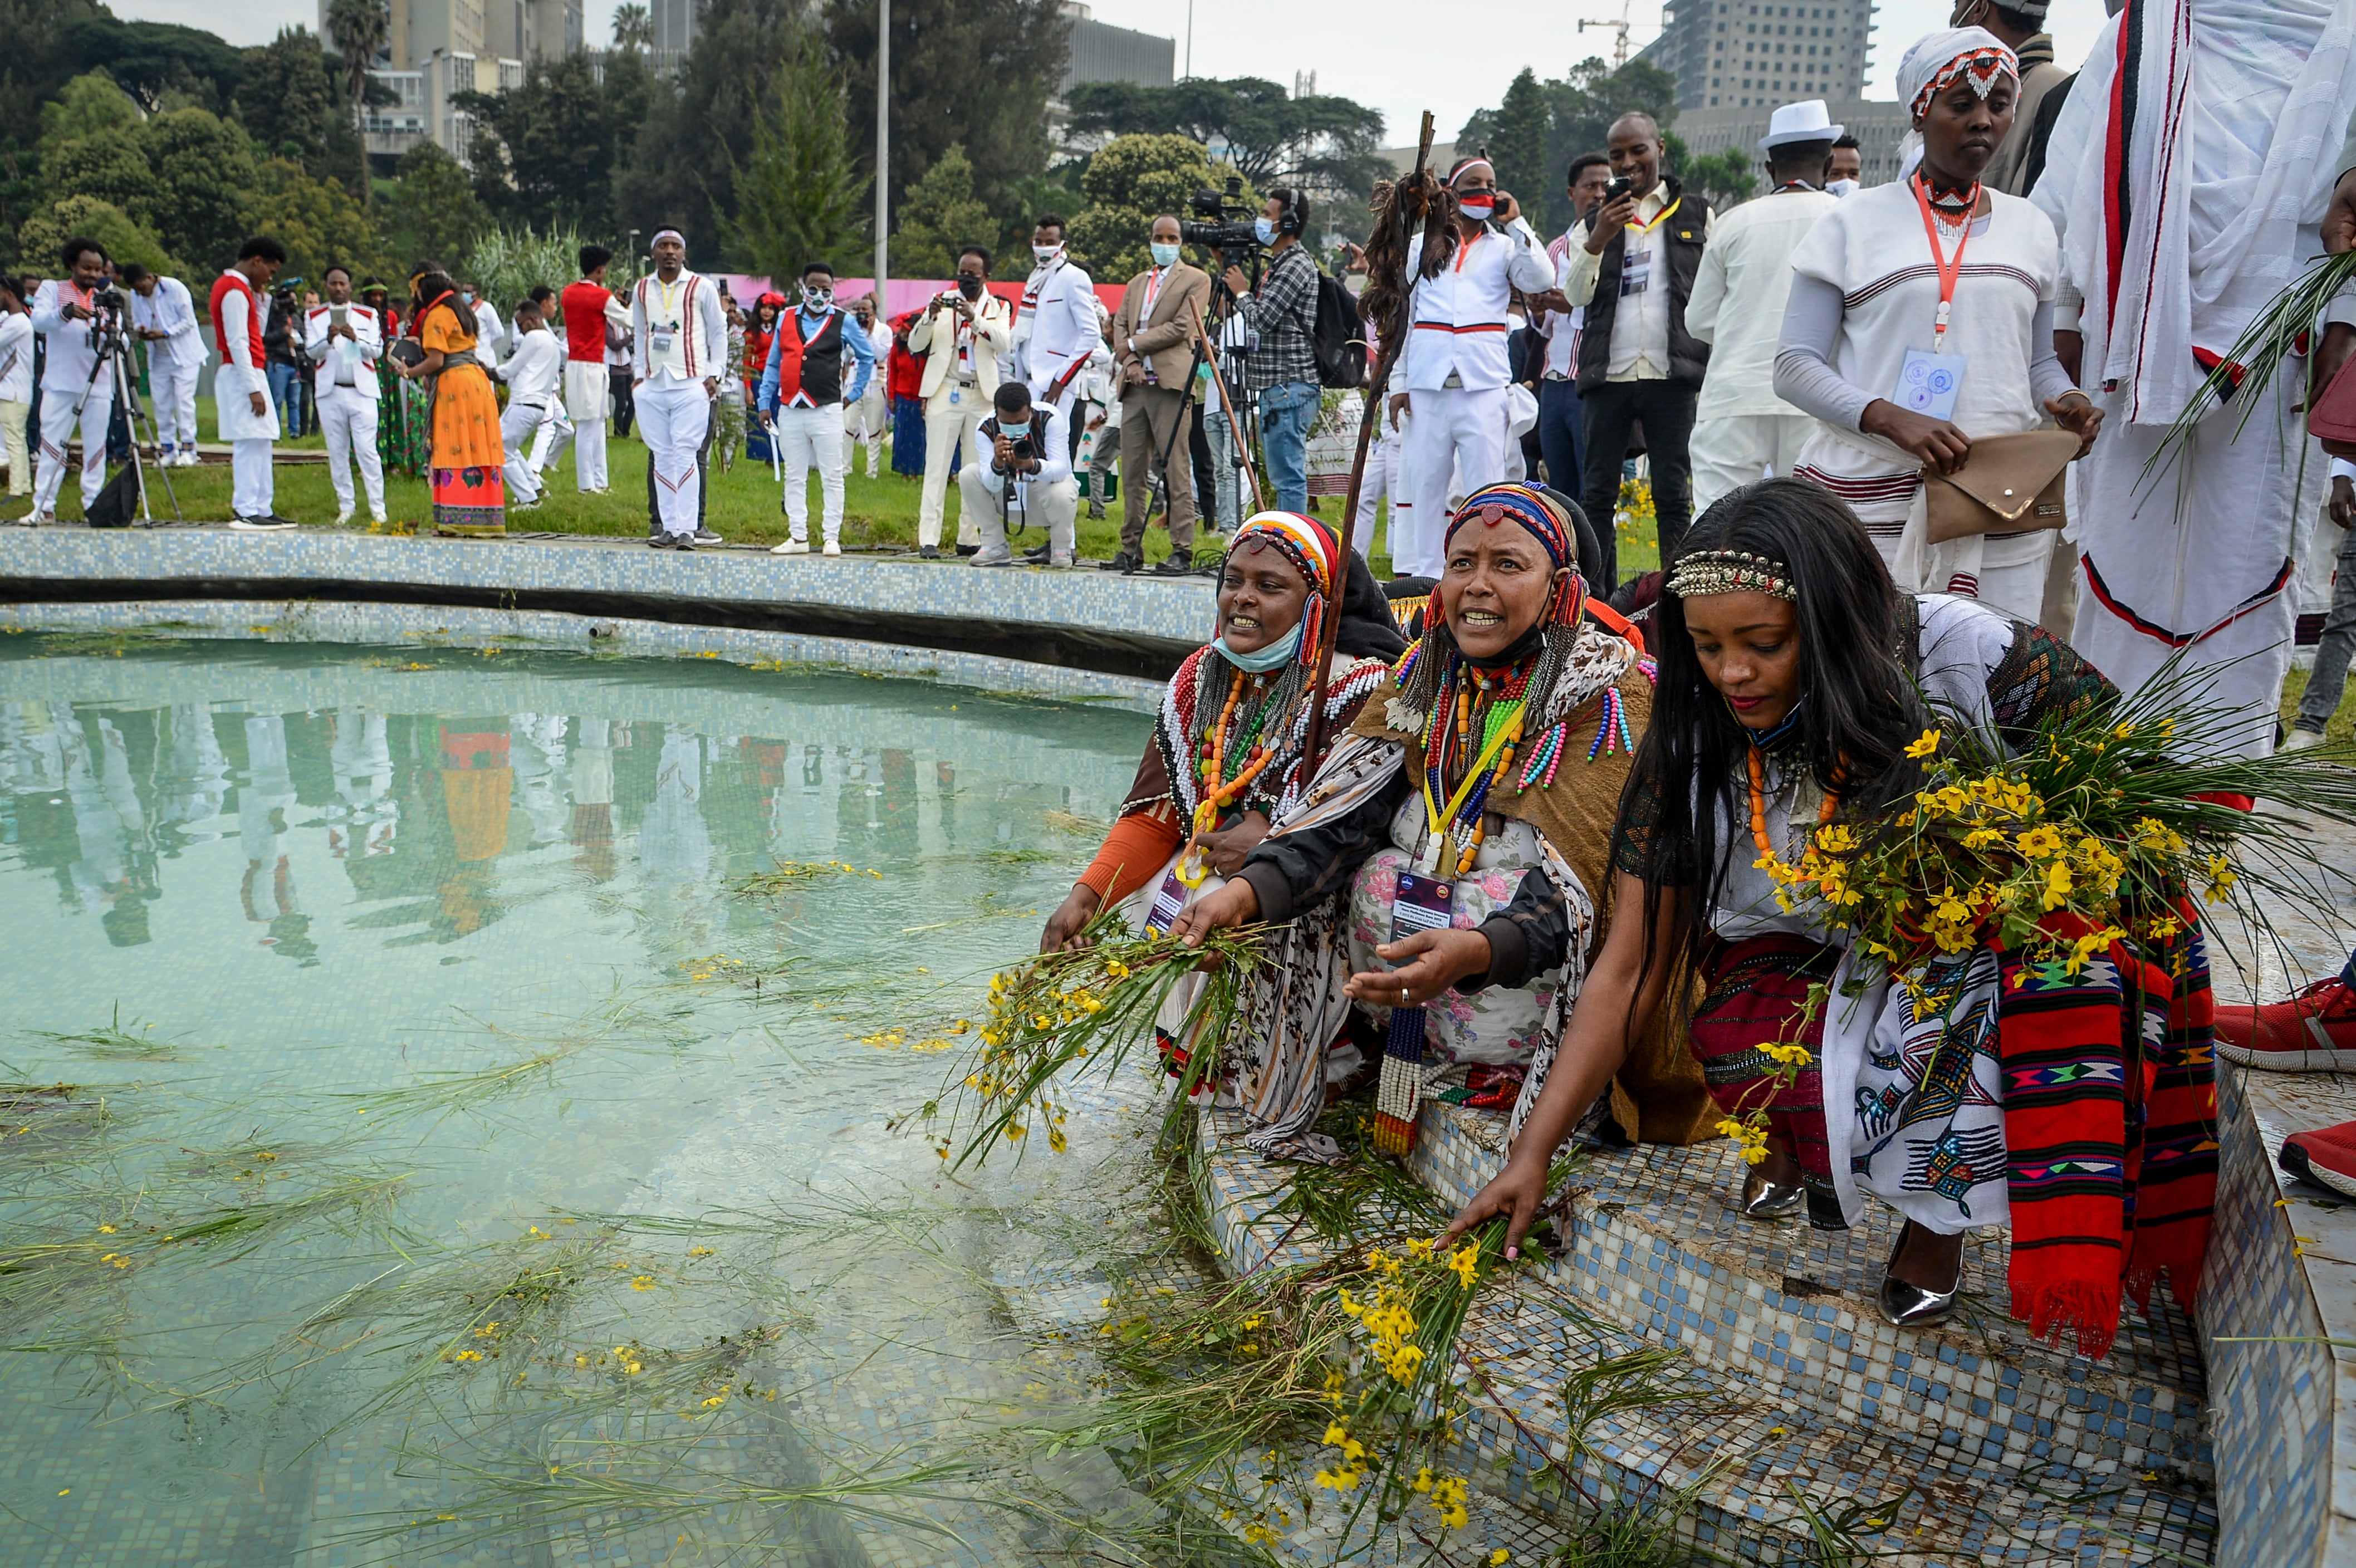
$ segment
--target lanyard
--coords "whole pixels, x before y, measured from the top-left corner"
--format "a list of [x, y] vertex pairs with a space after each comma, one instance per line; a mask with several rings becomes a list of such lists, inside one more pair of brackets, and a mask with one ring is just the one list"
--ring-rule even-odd
[[1623, 226], [1640, 235], [1647, 234], [1657, 228], [1677, 210], [1681, 205], [1682, 195], [1669, 203], [1649, 221], [1642, 224], [1629, 222]]
[[1444, 810], [1440, 809], [1430, 789], [1428, 774], [1423, 792], [1427, 816], [1435, 839], [1441, 833], [1445, 826], [1454, 821], [1481, 779], [1488, 770], [1504, 746], [1520, 736], [1524, 714], [1517, 711], [1512, 717], [1498, 723], [1474, 765], [1467, 770], [1463, 780]]
[[1952, 260], [1943, 253], [1936, 221], [1927, 197], [1927, 183], [1919, 172], [1911, 180], [1939, 278], [1940, 293], [1934, 325], [1933, 352], [1944, 352], [1944, 338], [1948, 330], [1954, 295], [1958, 282], [1964, 253], [1981, 196], [1981, 186], [1976, 180], [1968, 194], [1963, 224]]
[[673, 284], [666, 285], [658, 274], [653, 280], [656, 285], [660, 308], [674, 329], [680, 325], [678, 312], [687, 280], [683, 274]]
[[1143, 304], [1144, 315], [1151, 317], [1166, 269], [1153, 268], [1149, 274]]

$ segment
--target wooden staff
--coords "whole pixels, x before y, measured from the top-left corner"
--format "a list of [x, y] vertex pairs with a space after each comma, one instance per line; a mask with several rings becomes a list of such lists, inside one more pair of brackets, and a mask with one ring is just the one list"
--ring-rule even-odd
[[[1387, 400], [1384, 394], [1392, 369], [1404, 348], [1412, 285], [1403, 292], [1398, 319], [1378, 324], [1381, 346], [1363, 414], [1340, 528], [1337, 572], [1333, 603], [1324, 616], [1314, 670], [1301, 777], [1304, 789], [1321, 762], [1325, 736], [1326, 703], [1324, 698], [1341, 620], [1341, 604], [1346, 594], [1347, 566], [1354, 549], [1355, 521], [1369, 450]], [[1422, 115], [1419, 149], [1412, 173], [1408, 176], [1409, 188], [1420, 188], [1434, 136], [1433, 115], [1428, 111]], [[1402, 260], [1407, 249], [1408, 201], [1403, 198], [1394, 201], [1400, 231]]]

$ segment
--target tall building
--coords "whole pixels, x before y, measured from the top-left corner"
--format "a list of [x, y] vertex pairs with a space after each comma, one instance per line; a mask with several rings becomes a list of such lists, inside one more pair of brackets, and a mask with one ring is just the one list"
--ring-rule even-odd
[[1661, 35], [1636, 57], [1671, 72], [1676, 79], [1680, 111], [1778, 104], [1809, 97], [1837, 101], [1861, 98], [1869, 66], [1874, 7], [1870, 0], [1832, 0], [1828, 3], [1763, 4], [1754, 0], [1668, 0]]
[[1169, 86], [1174, 81], [1175, 39], [1094, 21], [1089, 5], [1066, 0], [1062, 8], [1071, 24], [1068, 61], [1055, 91], [1058, 99], [1074, 84], [1101, 81], [1124, 81], [1153, 86]]
[[[374, 157], [394, 162], [421, 140], [433, 140], [463, 163], [469, 157], [473, 119], [449, 101], [464, 91], [501, 92], [520, 85], [528, 62], [560, 59], [584, 46], [584, 0], [390, 0], [388, 40], [370, 72], [398, 101], [368, 110], [363, 125], [367, 151]], [[327, 39], [328, 0], [319, 0], [319, 34]]]

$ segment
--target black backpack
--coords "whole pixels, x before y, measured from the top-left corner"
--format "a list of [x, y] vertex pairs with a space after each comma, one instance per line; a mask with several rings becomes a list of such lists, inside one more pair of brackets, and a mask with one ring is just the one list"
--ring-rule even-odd
[[1367, 367], [1367, 346], [1358, 299], [1340, 278], [1319, 270], [1312, 339], [1320, 384], [1326, 388], [1355, 389], [1364, 386]]

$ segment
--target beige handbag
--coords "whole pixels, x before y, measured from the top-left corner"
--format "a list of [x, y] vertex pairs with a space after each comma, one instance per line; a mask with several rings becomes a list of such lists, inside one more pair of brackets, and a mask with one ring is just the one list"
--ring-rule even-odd
[[1925, 467], [1926, 540], [1934, 544], [1967, 535], [2061, 529], [2065, 524], [2064, 487], [2068, 464], [2080, 454], [2080, 437], [2064, 430], [2036, 430], [2019, 434], [1973, 439], [1965, 467], [1950, 476]]

